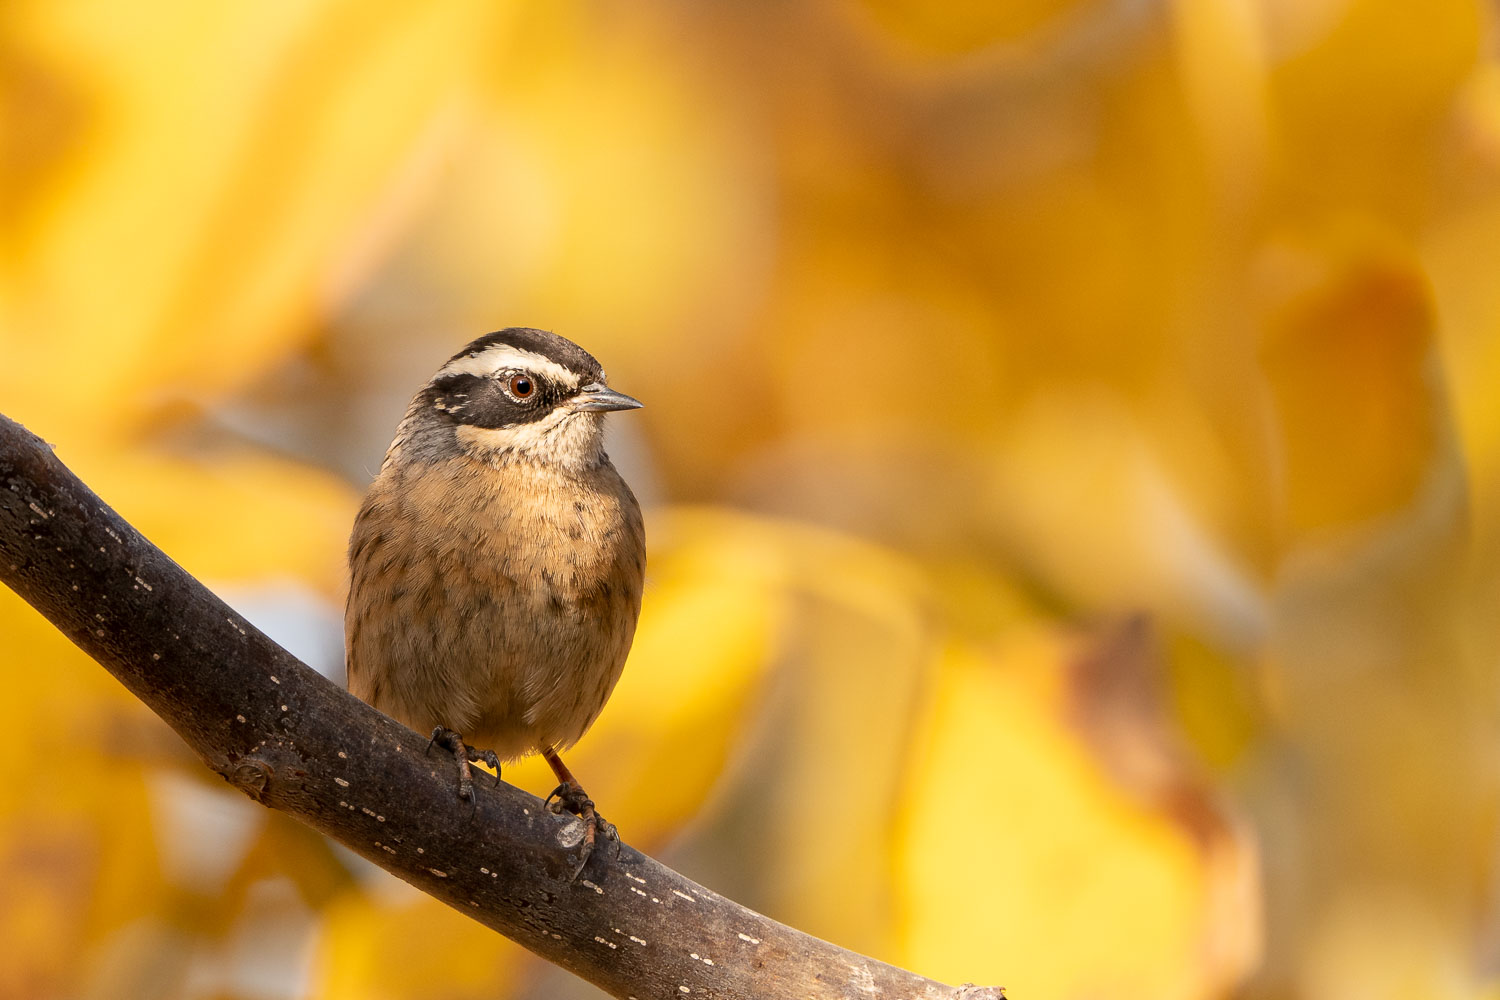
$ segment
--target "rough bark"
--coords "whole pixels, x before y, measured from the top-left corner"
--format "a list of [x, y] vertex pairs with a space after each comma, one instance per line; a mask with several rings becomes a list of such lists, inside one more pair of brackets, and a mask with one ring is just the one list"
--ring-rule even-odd
[[546, 811], [537, 797], [480, 775], [472, 805], [458, 799], [452, 756], [334, 685], [272, 642], [126, 523], [69, 471], [35, 435], [0, 415], [0, 578], [165, 720], [212, 769], [257, 802], [290, 814], [393, 874], [619, 998], [897, 998], [1000, 998], [1000, 989], [953, 988], [837, 947], [736, 904], [629, 847], [597, 852], [578, 879], [570, 882], [582, 824]]

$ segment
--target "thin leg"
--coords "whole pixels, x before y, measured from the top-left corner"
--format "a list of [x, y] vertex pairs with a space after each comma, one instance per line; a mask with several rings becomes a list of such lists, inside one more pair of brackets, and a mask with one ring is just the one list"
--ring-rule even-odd
[[459, 797], [464, 800], [473, 800], [473, 787], [471, 762], [482, 762], [494, 768], [498, 781], [500, 768], [499, 760], [494, 750], [481, 750], [468, 745], [458, 732], [439, 726], [433, 730], [428, 749], [435, 745], [441, 746], [453, 753], [458, 764], [459, 778]]
[[566, 811], [578, 816], [585, 822], [584, 835], [579, 847], [580, 859], [574, 874], [575, 880], [582, 871], [594, 849], [597, 837], [601, 834], [608, 840], [615, 841], [617, 853], [619, 840], [617, 829], [597, 813], [594, 802], [588, 798], [581, 785], [568, 769], [554, 749], [549, 748], [543, 751], [543, 756], [561, 783], [548, 797], [547, 803], [550, 810], [558, 814]]

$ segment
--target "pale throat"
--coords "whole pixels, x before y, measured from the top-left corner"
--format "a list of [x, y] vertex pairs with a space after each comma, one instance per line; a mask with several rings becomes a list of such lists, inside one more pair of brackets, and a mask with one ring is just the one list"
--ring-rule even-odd
[[599, 414], [559, 410], [537, 421], [495, 428], [460, 425], [455, 429], [459, 445], [472, 457], [497, 465], [513, 459], [560, 466], [571, 471], [581, 471], [598, 466], [604, 459], [602, 420]]

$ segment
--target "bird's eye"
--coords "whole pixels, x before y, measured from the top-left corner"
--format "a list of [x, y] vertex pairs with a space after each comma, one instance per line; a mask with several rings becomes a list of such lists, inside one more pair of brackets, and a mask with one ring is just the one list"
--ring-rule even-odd
[[530, 376], [523, 374], [513, 374], [509, 379], [507, 384], [512, 395], [518, 399], [527, 399], [535, 393], [535, 382]]

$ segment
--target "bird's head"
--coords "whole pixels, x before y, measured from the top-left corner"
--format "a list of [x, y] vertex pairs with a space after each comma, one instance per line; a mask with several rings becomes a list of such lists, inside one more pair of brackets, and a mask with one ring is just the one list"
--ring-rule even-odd
[[640, 408], [640, 401], [608, 388], [604, 371], [592, 356], [571, 341], [550, 332], [527, 328], [509, 328], [477, 338], [449, 360], [415, 396], [386, 461], [398, 454], [420, 451], [427, 459], [461, 452], [490, 462], [525, 461], [581, 469], [603, 461], [602, 416], [608, 411]]

